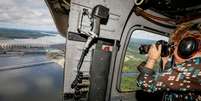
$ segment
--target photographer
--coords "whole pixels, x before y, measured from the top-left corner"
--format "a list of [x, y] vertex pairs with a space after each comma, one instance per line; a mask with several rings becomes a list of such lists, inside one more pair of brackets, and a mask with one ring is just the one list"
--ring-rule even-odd
[[[172, 43], [174, 47], [172, 48], [173, 50], [171, 54], [170, 53], [168, 57], [162, 57], [161, 56], [162, 45], [156, 46], [158, 45], [152, 45], [149, 50], [147, 60], [144, 66], [139, 66], [140, 75], [138, 77], [138, 84], [143, 90], [147, 92], [163, 91], [167, 91], [192, 92], [197, 92], [201, 91], [201, 34], [199, 30], [191, 30], [193, 26], [193, 24], [189, 23], [183, 23], [177, 27], [176, 31], [171, 35], [170, 39], [170, 43]], [[185, 101], [201, 101], [199, 97], [200, 97], [199, 93], [188, 93], [184, 96]], [[155, 73], [153, 69], [153, 68], [157, 61], [160, 57], [161, 57], [163, 71], [159, 73]], [[170, 94], [172, 98], [168, 99], [175, 99], [181, 96], [177, 93], [173, 93], [171, 94], [167, 93], [166, 97], [170, 97]], [[172, 63], [172, 64], [171, 68], [167, 69], [167, 64], [170, 64], [168, 63]], [[171, 57], [171, 62], [170, 60]]]

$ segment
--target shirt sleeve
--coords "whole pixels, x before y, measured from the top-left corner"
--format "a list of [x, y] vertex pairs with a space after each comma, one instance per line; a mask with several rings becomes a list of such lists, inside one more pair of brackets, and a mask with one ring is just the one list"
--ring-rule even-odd
[[188, 72], [182, 71], [183, 72], [176, 70], [178, 69], [171, 69], [173, 68], [163, 71], [165, 72], [159, 73], [153, 73], [155, 72], [151, 69], [145, 67], [141, 67], [139, 77], [138, 75], [137, 81], [138, 85], [145, 91], [149, 92], [153, 92], [161, 90], [167, 90], [167, 91], [171, 90], [175, 90], [184, 91], [189, 90], [193, 88], [196, 88], [196, 86], [200, 88], [200, 86], [195, 84], [191, 82], [196, 80], [192, 77], [193, 73], [188, 71], [190, 70], [185, 70]]

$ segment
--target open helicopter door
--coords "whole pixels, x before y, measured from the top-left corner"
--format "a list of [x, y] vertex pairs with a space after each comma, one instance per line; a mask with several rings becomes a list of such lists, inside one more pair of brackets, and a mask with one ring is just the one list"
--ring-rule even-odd
[[[110, 12], [109, 15], [109, 19], [107, 25], [102, 25], [100, 31], [100, 37], [105, 38], [109, 40], [112, 40], [112, 47], [120, 38], [122, 29], [127, 16], [128, 16], [129, 9], [131, 9], [133, 5], [133, 4], [129, 3], [133, 0], [128, 1], [116, 0], [90, 0], [86, 1], [80, 0], [72, 0], [71, 3], [71, 8], [69, 22], [69, 30], [68, 37], [66, 54], [66, 58], [65, 79], [65, 87], [64, 92], [65, 90], [66, 95], [71, 95], [69, 94], [74, 93], [73, 89], [71, 88], [71, 84], [76, 76], [76, 67], [78, 63], [79, 58], [81, 55], [81, 51], [83, 48], [83, 43], [75, 40], [79, 39], [77, 38], [73, 38], [72, 35], [77, 35], [72, 33], [78, 33], [77, 29], [80, 27], [80, 23], [83, 22], [82, 27], [85, 31], [90, 29], [90, 25], [89, 23], [90, 21], [87, 16], [83, 17], [83, 21], [81, 21], [82, 15], [86, 8], [91, 14], [91, 9], [97, 5], [102, 5], [108, 8], [109, 8]], [[111, 94], [110, 89], [111, 91], [111, 81], [113, 77], [113, 73], [111, 71], [112, 71], [113, 71], [114, 65], [112, 67], [112, 69], [108, 67], [103, 66], [104, 65], [110, 66], [110, 65], [114, 64], [107, 60], [113, 59], [110, 57], [115, 53], [108, 53], [110, 52], [111, 43], [107, 43], [99, 46], [102, 47], [97, 50], [94, 50], [95, 52], [92, 57], [90, 52], [86, 58], [85, 58], [81, 71], [85, 72], [83, 73], [87, 75], [89, 74], [89, 72], [90, 66], [96, 64], [95, 62], [99, 62], [104, 68], [109, 68], [107, 69], [111, 70], [108, 74], [109, 76], [110, 74], [110, 78], [107, 80], [110, 86], [106, 87], [110, 90], [106, 92]], [[98, 55], [96, 54], [102, 54], [102, 57], [104, 52], [103, 50], [102, 52], [99, 50], [106, 46], [109, 50], [109, 52], [105, 52], [105, 53], [110, 55], [111, 56], [106, 55], [105, 54], [105, 59], [102, 61], [98, 61]], [[104, 98], [103, 98], [99, 100], [95, 98], [95, 95], [93, 100], [102, 101]], [[95, 93], [95, 91], [90, 92], [98, 95], [98, 93]], [[114, 46], [113, 51], [115, 51], [116, 46]], [[75, 39], [74, 41], [69, 39]], [[105, 94], [104, 96], [108, 95], [109, 94]], [[97, 59], [92, 59], [92, 58], [96, 58]], [[110, 98], [109, 95], [107, 98]], [[98, 71], [97, 69], [97, 73], [98, 75]], [[110, 61], [114, 61], [114, 58], [113, 60]], [[116, 56], [115, 54], [114, 57]]]
[[[87, 10], [91, 15], [92, 8], [93, 8], [97, 5], [102, 5], [108, 8], [109, 8], [109, 19], [107, 25], [101, 25], [99, 38], [100, 37], [109, 40], [109, 45], [107, 41], [105, 46], [105, 44], [101, 45], [99, 49], [109, 49], [108, 51], [111, 51], [110, 45], [112, 44], [113, 45], [115, 41], [113, 40], [119, 40], [120, 36], [120, 32], [119, 34], [120, 29], [122, 29], [123, 25], [123, 20], [127, 15], [120, 9], [121, 5], [130, 5], [127, 2], [119, 0], [89, 0], [85, 1], [81, 0], [72, 0], [71, 3], [71, 8], [69, 22], [68, 38], [67, 43], [66, 58], [65, 79], [65, 88], [64, 90], [67, 95], [75, 92], [74, 91], [71, 87], [71, 84], [75, 78], [77, 73], [76, 74], [77, 70], [76, 67], [78, 63], [79, 58], [81, 55], [81, 50], [83, 49], [83, 45], [84, 43], [80, 39], [76, 38], [77, 33], [78, 33], [77, 29], [80, 28], [81, 22], [83, 22], [82, 25], [82, 29], [88, 31], [86, 30], [90, 30], [90, 19], [88, 19], [88, 16], [84, 16], [82, 21], [82, 14]], [[91, 58], [92, 51], [90, 50], [87, 56], [84, 61], [81, 71], [85, 73], [84, 74], [88, 75], [89, 73], [90, 66], [94, 64], [94, 62], [91, 64], [92, 59]], [[104, 64], [108, 64], [109, 63], [101, 62]], [[93, 53], [93, 57], [96, 57], [95, 53], [94, 55]], [[126, 11], [126, 8], [122, 9]]]

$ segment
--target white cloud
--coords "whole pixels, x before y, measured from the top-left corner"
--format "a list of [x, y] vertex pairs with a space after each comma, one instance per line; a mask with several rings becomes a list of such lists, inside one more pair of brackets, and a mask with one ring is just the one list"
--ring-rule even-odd
[[2, 22], [3, 23], [12, 24], [18, 26], [22, 25], [22, 26], [45, 27], [55, 29], [55, 27], [52, 17], [51, 19], [51, 14], [50, 14], [48, 9], [44, 1], [45, 0], [0, 0], [0, 26]]
[[163, 36], [156, 34], [154, 34], [154, 33], [142, 30], [136, 30], [132, 33], [131, 37], [133, 38], [142, 39], [153, 40], [157, 40], [155, 41], [159, 40], [163, 40], [168, 41], [168, 37]]

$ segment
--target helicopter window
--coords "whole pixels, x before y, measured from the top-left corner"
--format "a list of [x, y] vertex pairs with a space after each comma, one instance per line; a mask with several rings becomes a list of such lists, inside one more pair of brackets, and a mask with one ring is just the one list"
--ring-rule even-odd
[[[140, 45], [145, 44], [153, 44], [157, 41], [159, 40], [163, 40], [167, 41], [168, 39], [167, 37], [150, 32], [143, 30], [135, 30], [131, 35], [130, 40], [129, 40], [125, 55], [124, 59], [123, 66], [121, 74], [120, 88], [120, 92], [121, 91], [125, 92], [132, 91], [140, 90], [136, 83], [136, 79], [139, 73], [137, 69], [137, 66], [142, 62], [146, 60], [146, 55], [142, 54], [139, 54], [139, 49]], [[157, 66], [156, 64], [155, 66]]]

